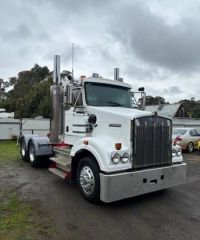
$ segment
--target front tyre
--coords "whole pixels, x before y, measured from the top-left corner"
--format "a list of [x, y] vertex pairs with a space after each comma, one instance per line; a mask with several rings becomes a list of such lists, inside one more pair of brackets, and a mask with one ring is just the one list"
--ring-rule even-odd
[[35, 147], [33, 143], [34, 142], [30, 142], [29, 144], [28, 151], [29, 159], [32, 167], [36, 168], [41, 166], [41, 161], [39, 157], [37, 155], [36, 157], [36, 152]]
[[78, 165], [77, 172], [77, 181], [80, 191], [84, 198], [91, 202], [95, 203], [99, 201], [100, 199], [100, 183], [99, 168], [97, 164], [93, 158], [89, 157], [85, 157], [81, 159]]

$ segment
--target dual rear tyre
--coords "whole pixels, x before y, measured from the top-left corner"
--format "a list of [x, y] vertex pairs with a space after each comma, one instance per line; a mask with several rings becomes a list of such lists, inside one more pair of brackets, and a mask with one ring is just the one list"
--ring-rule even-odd
[[26, 149], [26, 145], [25, 140], [26, 139], [22, 138], [20, 144], [20, 153], [23, 161], [29, 162], [29, 158], [28, 151]]
[[45, 164], [46, 166], [47, 160], [45, 159], [41, 159], [41, 157], [36, 156], [35, 146], [34, 145], [32, 141], [28, 144], [28, 149], [26, 149], [26, 144], [24, 138], [22, 138], [20, 146], [20, 153], [23, 161], [28, 162], [30, 162], [32, 167], [36, 168], [39, 167], [43, 166]]
[[30, 162], [32, 167], [37, 168], [37, 167], [41, 167], [42, 165], [42, 161], [41, 157], [36, 156], [36, 152], [35, 147], [33, 143], [34, 142], [30, 142], [28, 148], [28, 153]]

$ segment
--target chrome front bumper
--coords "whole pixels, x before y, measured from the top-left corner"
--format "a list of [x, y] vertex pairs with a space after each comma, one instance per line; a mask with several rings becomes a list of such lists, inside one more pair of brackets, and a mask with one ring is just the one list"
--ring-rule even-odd
[[128, 198], [156, 191], [167, 188], [186, 183], [186, 163], [180, 163], [182, 164], [177, 164], [170, 166], [144, 170], [114, 174], [107, 175], [102, 173], [100, 175], [100, 182], [101, 186], [100, 199], [104, 202], [111, 202], [126, 198]]

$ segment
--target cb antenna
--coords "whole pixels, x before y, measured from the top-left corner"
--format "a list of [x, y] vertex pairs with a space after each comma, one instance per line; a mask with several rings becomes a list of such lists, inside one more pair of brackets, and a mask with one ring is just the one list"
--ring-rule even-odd
[[74, 43], [72, 43], [72, 79], [74, 79]]

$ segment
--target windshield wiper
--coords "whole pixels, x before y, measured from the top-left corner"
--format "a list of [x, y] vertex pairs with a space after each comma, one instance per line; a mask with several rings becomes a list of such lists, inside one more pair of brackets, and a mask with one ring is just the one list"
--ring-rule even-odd
[[110, 104], [113, 106], [124, 106], [121, 104], [116, 102], [108, 101], [106, 102]]

